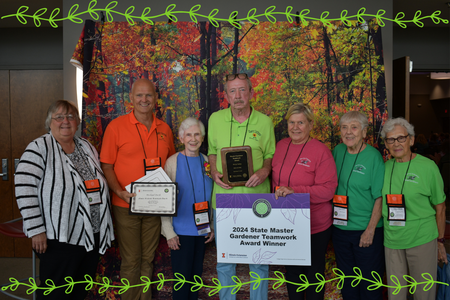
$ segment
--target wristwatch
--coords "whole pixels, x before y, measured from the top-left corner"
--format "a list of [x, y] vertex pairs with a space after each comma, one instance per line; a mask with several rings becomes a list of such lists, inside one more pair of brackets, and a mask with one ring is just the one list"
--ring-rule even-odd
[[437, 241], [443, 244], [445, 243], [445, 238], [437, 238]]

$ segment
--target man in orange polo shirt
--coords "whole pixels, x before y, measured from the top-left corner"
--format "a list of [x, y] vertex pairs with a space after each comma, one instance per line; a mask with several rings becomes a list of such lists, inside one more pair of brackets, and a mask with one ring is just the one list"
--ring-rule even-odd
[[[120, 274], [121, 278], [126, 278], [133, 285], [141, 283], [140, 276], [151, 278], [153, 269], [153, 262], [155, 251], [159, 242], [161, 222], [159, 216], [128, 215], [130, 198], [136, 195], [126, 191], [125, 186], [145, 175], [145, 170], [158, 167], [163, 167], [167, 158], [175, 153], [172, 131], [166, 123], [156, 118], [154, 114], [154, 109], [157, 99], [157, 95], [153, 83], [147, 79], [139, 79], [133, 84], [130, 94], [130, 99], [134, 106], [134, 110], [128, 114], [114, 119], [108, 126], [103, 137], [103, 143], [100, 157], [102, 168], [107, 180], [109, 187], [113, 193], [112, 200], [116, 229], [122, 261]], [[131, 288], [121, 296], [122, 300], [151, 299], [151, 288], [144, 294], [140, 288]]]

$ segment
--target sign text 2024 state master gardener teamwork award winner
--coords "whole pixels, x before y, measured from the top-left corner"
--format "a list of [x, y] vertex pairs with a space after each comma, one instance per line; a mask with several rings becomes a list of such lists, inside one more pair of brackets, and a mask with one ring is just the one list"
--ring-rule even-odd
[[310, 239], [310, 199], [309, 194], [292, 194], [275, 200], [274, 194], [216, 194], [216, 217], [217, 258], [220, 263], [265, 264], [282, 265], [311, 265]]

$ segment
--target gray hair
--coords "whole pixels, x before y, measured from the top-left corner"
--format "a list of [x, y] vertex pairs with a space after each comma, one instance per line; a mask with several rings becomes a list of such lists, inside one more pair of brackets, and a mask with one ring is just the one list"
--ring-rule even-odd
[[201, 132], [203, 138], [205, 135], [205, 128], [202, 122], [192, 117], [189, 117], [185, 119], [180, 125], [178, 133], [179, 133], [179, 138], [185, 137], [184, 136], [184, 132], [192, 126], [198, 126]]
[[368, 119], [366, 115], [358, 111], [351, 111], [347, 112], [341, 117], [339, 122], [339, 126], [342, 126], [343, 123], [347, 123], [352, 121], [356, 121], [360, 123], [361, 125], [361, 129], [363, 130], [368, 127]]
[[50, 130], [50, 126], [52, 119], [52, 115], [62, 107], [65, 114], [70, 113], [74, 115], [76, 117], [77, 121], [77, 127], [80, 123], [80, 119], [78, 110], [74, 103], [70, 101], [64, 100], [58, 100], [49, 106], [47, 113], [47, 116], [45, 122], [45, 127], [49, 132]]
[[397, 118], [390, 119], [386, 121], [381, 132], [382, 138], [385, 138], [387, 133], [393, 130], [396, 125], [398, 125], [402, 126], [406, 129], [408, 134], [413, 137], [415, 136], [414, 128], [415, 127], [403, 118], [399, 117]]
[[[245, 80], [247, 81], [249, 87], [249, 91], [253, 90], [252, 89], [252, 84], [250, 78], [246, 78]], [[230, 82], [226, 80], [224, 86], [224, 90], [226, 94], [227, 92], [227, 83]], [[236, 78], [234, 79], [232, 80], [235, 80], [237, 79], [241, 80], [243, 79]]]

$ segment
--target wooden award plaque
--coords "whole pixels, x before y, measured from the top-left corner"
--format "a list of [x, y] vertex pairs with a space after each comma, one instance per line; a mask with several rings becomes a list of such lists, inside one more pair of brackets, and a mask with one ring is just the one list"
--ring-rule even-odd
[[244, 186], [249, 179], [253, 174], [252, 152], [250, 146], [243, 146], [239, 147], [226, 147], [221, 149], [221, 153], [223, 176], [223, 182], [231, 186]]

